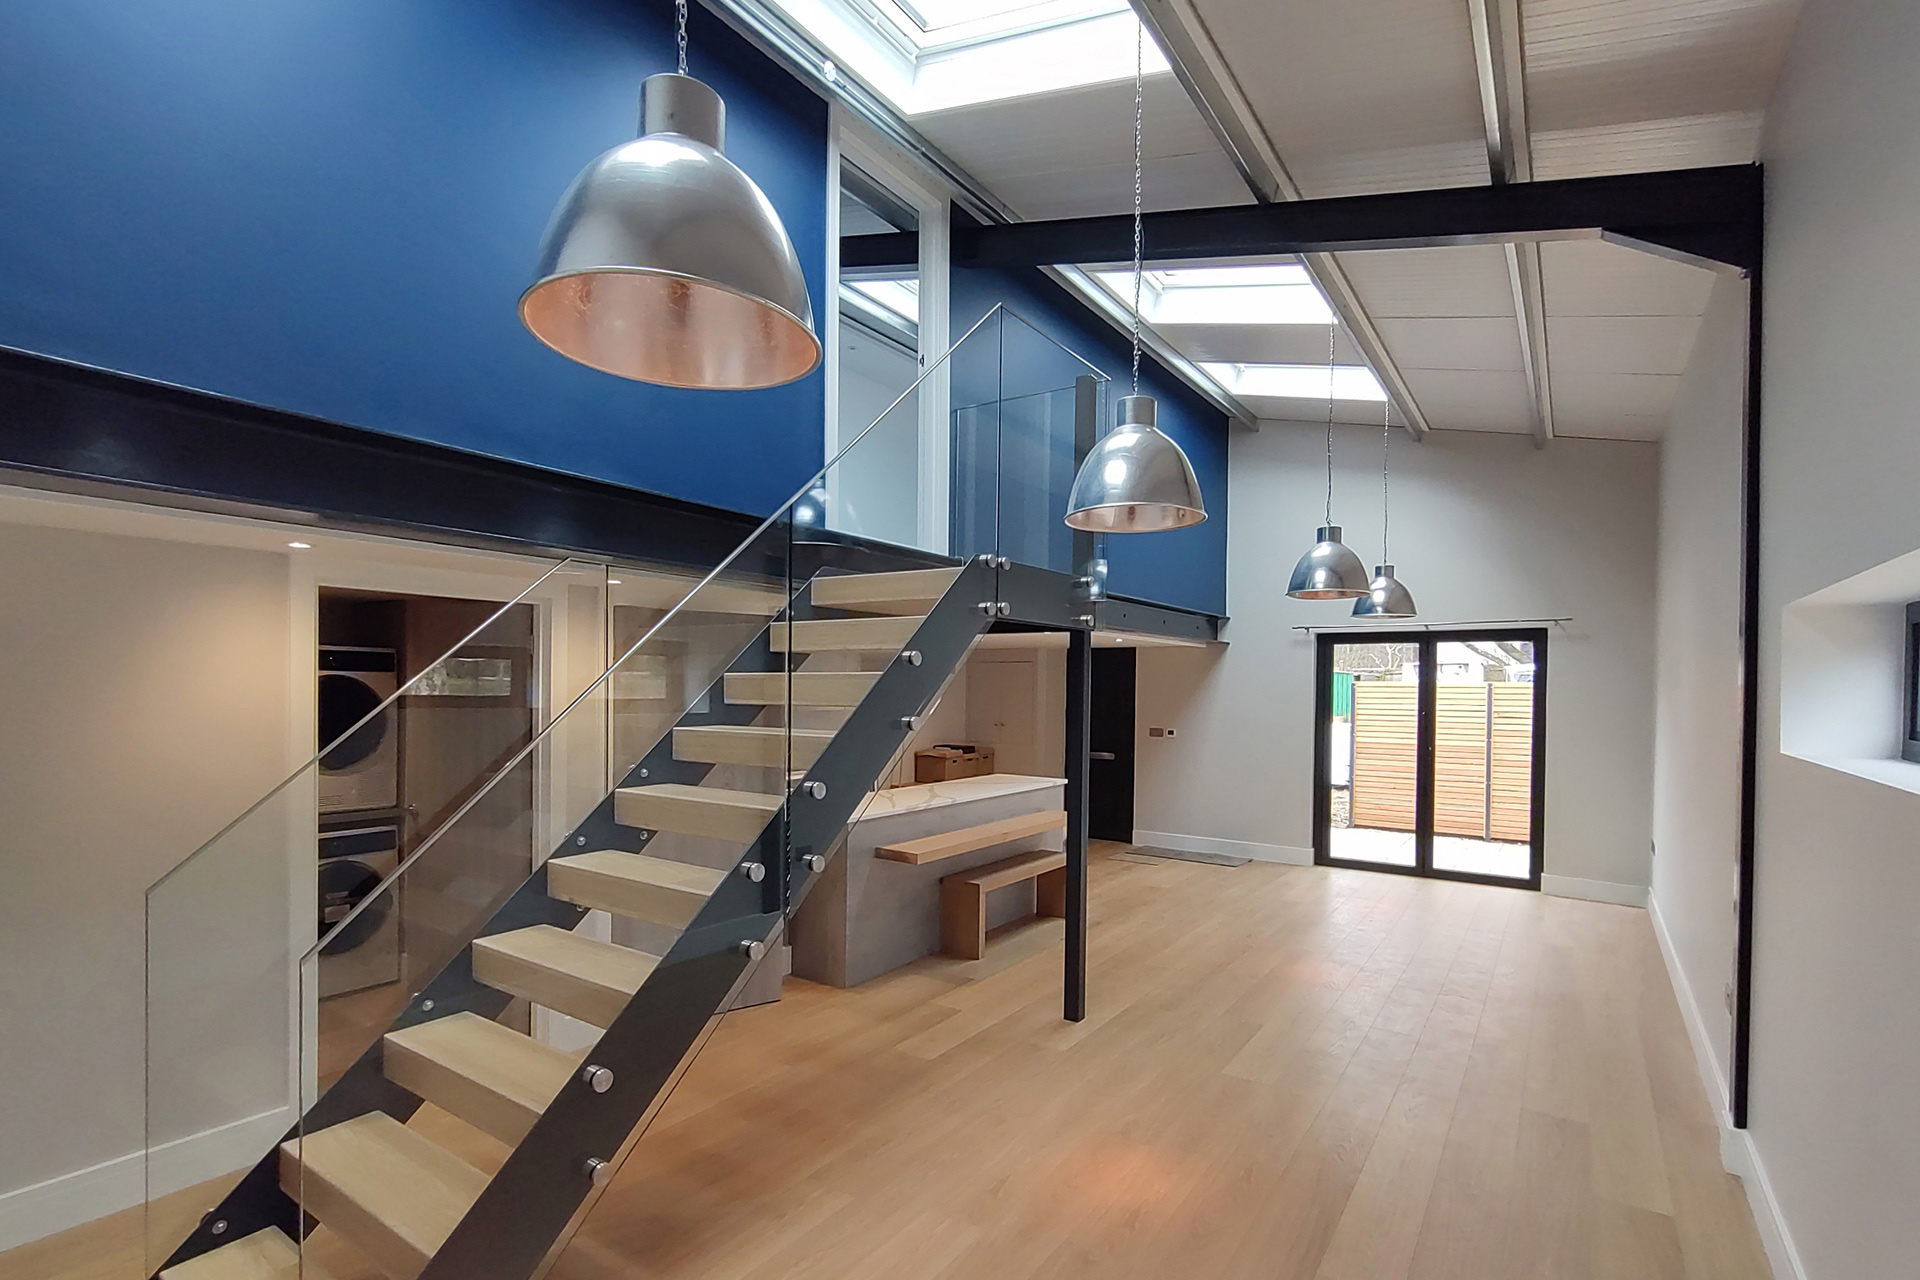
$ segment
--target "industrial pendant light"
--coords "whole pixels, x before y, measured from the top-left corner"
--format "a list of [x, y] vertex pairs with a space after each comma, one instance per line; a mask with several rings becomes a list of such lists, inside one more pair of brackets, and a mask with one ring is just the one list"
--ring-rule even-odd
[[1132, 393], [1120, 399], [1116, 426], [1091, 449], [1078, 470], [1069, 497], [1065, 523], [1076, 529], [1107, 533], [1138, 533], [1172, 530], [1196, 525], [1206, 519], [1199, 484], [1190, 462], [1177, 443], [1156, 428], [1156, 399], [1140, 393], [1141, 295], [1143, 267], [1142, 177], [1143, 173], [1143, 58], [1144, 24], [1136, 34], [1133, 224], [1133, 299], [1131, 325]]
[[667, 386], [706, 389], [752, 389], [790, 382], [814, 370], [822, 356], [802, 268], [771, 201], [723, 154], [725, 106], [715, 90], [686, 74], [687, 0], [677, 7], [678, 74], [657, 74], [643, 82], [641, 137], [606, 152], [584, 168], [562, 198], [542, 239], [533, 285], [520, 297], [520, 318], [536, 337], [569, 359], [623, 377]]
[[1329, 326], [1327, 449], [1327, 497], [1326, 522], [1316, 533], [1316, 543], [1296, 564], [1287, 593], [1292, 598], [1313, 600], [1354, 598], [1369, 595], [1368, 579], [1363, 564], [1356, 555], [1341, 542], [1341, 528], [1332, 522], [1334, 386], [1336, 323], [1330, 319]]
[[1388, 545], [1388, 486], [1391, 416], [1391, 399], [1383, 406], [1382, 525], [1382, 563], [1376, 566], [1368, 594], [1356, 600], [1352, 616], [1359, 618], [1408, 618], [1416, 615], [1416, 607], [1409, 591], [1396, 579]]

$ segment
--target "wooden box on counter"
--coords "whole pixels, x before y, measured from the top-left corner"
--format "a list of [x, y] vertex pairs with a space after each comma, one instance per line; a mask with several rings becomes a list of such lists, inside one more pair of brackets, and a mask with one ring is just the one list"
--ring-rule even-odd
[[915, 752], [915, 783], [929, 783], [987, 775], [994, 773], [994, 751], [989, 747], [943, 745]]

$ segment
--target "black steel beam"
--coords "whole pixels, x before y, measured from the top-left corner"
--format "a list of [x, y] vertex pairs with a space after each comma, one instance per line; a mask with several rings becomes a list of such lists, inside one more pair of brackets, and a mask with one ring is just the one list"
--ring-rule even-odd
[[[555, 551], [711, 569], [754, 531], [759, 517], [353, 426], [0, 347], [0, 482], [162, 506], [520, 553]], [[838, 553], [872, 570], [884, 555], [899, 569], [952, 563], [948, 559], [817, 529], [810, 536], [822, 564]]]
[[[1457, 245], [1604, 233], [1668, 252], [1747, 271], [1758, 265], [1761, 233], [1762, 184], [1759, 165], [1742, 165], [1479, 187], [1468, 187], [1153, 213], [1143, 219], [1144, 253], [1149, 261]], [[953, 228], [953, 262], [966, 267], [1023, 267], [1131, 261], [1133, 251], [1130, 214]], [[917, 261], [918, 246], [895, 235], [848, 237], [841, 241], [842, 263], [864, 266], [907, 266]]]
[[1092, 605], [1096, 631], [1119, 631], [1168, 637], [1174, 639], [1208, 642], [1218, 640], [1223, 619], [1209, 614], [1187, 611], [1111, 595]]

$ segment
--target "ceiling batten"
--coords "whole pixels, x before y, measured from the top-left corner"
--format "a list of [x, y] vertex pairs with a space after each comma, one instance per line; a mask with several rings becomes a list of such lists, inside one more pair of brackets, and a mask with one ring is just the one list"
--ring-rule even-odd
[[[1262, 203], [1301, 199], [1302, 193], [1229, 68], [1204, 20], [1187, 0], [1131, 0], [1135, 10], [1164, 53], [1181, 84], [1258, 201]], [[1420, 440], [1430, 429], [1427, 419], [1338, 259], [1333, 254], [1302, 254], [1303, 263], [1401, 413], [1410, 436]]]

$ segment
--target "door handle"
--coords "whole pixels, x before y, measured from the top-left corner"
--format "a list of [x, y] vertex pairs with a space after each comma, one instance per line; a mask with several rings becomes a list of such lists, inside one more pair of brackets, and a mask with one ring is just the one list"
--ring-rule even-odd
[[1096, 761], [1114, 761], [1118, 758], [1115, 752], [1106, 752], [1097, 751], [1089, 753], [1089, 759]]

